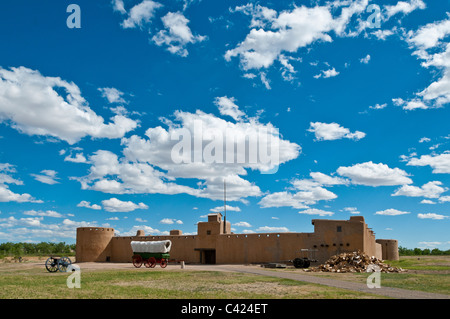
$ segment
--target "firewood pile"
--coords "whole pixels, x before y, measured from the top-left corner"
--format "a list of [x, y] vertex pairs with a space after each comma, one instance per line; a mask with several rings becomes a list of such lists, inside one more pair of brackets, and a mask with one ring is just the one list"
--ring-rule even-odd
[[406, 271], [406, 270], [383, 263], [383, 261], [373, 256], [369, 256], [365, 254], [358, 250], [354, 252], [348, 253], [342, 253], [338, 255], [333, 256], [323, 264], [316, 267], [311, 267], [307, 269], [304, 269], [304, 271], [315, 272], [336, 272], [341, 273], [356, 272], [360, 273], [370, 271], [379, 271], [385, 273], [389, 273], [393, 272], [397, 273]]

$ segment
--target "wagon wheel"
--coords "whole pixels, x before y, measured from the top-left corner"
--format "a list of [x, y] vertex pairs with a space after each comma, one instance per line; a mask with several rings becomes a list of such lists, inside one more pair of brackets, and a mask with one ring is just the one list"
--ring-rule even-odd
[[146, 268], [150, 268], [151, 266], [150, 257], [149, 259], [145, 259], [144, 262], [144, 264]]
[[58, 260], [57, 264], [58, 270], [61, 272], [67, 272], [67, 268], [71, 265], [71, 261], [69, 257], [62, 257]]
[[49, 257], [46, 261], [45, 264], [45, 268], [46, 266], [47, 271], [52, 272], [57, 272], [58, 270], [58, 268], [57, 263], [53, 257]]
[[134, 255], [133, 258], [133, 264], [136, 268], [140, 268], [142, 266], [143, 260], [141, 256], [139, 255]]
[[154, 268], [155, 267], [157, 262], [155, 258], [156, 257], [151, 257], [147, 260], [149, 260], [149, 266], [150, 268]]
[[161, 268], [166, 268], [167, 266], [167, 260], [163, 258], [163, 260], [162, 258], [160, 264]]

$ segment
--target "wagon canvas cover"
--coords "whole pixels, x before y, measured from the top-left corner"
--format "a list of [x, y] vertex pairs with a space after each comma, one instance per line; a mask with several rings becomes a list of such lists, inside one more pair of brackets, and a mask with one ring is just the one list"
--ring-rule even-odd
[[170, 240], [164, 240], [162, 241], [133, 241], [132, 240], [131, 245], [133, 252], [152, 253], [169, 253], [171, 248], [172, 244]]

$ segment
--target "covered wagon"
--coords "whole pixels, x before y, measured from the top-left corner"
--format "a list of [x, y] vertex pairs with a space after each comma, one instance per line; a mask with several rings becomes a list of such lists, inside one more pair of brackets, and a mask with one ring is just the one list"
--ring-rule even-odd
[[132, 259], [133, 261], [133, 265], [137, 268], [141, 267], [143, 263], [147, 268], [154, 268], [158, 262], [162, 268], [165, 268], [170, 257], [170, 251], [172, 243], [170, 240], [164, 240], [162, 241], [132, 241], [131, 245], [133, 253]]

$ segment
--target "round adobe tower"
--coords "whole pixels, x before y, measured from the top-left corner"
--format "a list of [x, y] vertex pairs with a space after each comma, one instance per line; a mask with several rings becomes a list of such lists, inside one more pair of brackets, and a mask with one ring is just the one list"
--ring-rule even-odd
[[381, 244], [382, 250], [382, 259], [385, 260], [399, 260], [398, 241], [393, 239], [377, 239], [376, 242], [377, 243]]
[[90, 227], [83, 227], [77, 228], [76, 251], [76, 262], [102, 262], [109, 261], [111, 256], [111, 240], [114, 236], [114, 228]]

